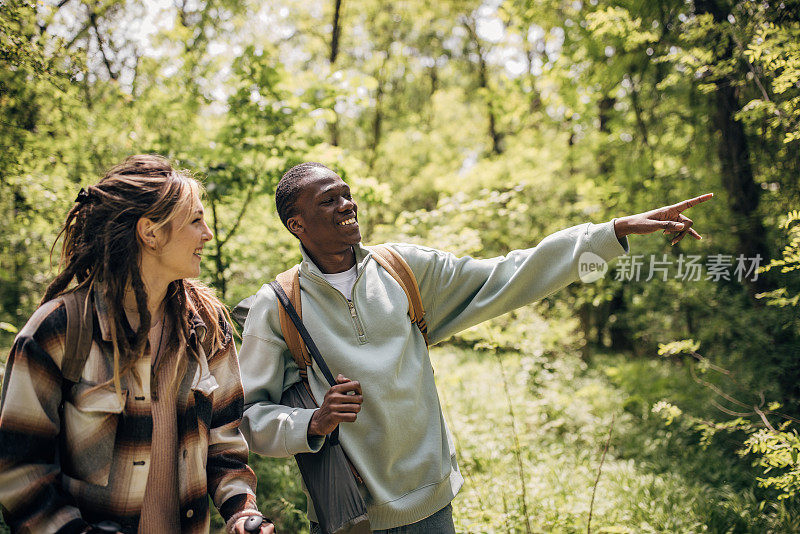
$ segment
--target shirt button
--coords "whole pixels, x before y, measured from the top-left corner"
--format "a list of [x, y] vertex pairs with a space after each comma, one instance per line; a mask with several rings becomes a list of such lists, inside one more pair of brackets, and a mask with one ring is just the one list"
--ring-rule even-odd
[[190, 509], [186, 512], [186, 516], [187, 518], [191, 518], [192, 517], [194, 513], [192, 509]]

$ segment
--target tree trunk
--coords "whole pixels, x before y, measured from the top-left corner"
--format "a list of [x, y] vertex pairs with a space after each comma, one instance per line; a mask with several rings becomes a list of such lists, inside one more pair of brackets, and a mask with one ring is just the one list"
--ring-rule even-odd
[[[610, 114], [613, 109], [615, 102], [615, 98], [605, 95], [600, 101], [598, 105], [599, 131], [604, 134], [610, 133], [608, 124], [610, 120]], [[606, 178], [611, 174], [612, 170], [611, 156], [608, 151], [604, 147], [598, 155], [599, 173], [602, 178]]]
[[[627, 306], [627, 301], [625, 298], [624, 285], [617, 289], [608, 305], [605, 322], [607, 326], [607, 331], [609, 338], [611, 348], [616, 351], [625, 351], [632, 348], [632, 344], [629, 327], [621, 320], [620, 314], [626, 310]], [[612, 316], [615, 316], [615, 320], [611, 323], [608, 319]]]
[[225, 298], [227, 286], [227, 281], [225, 277], [225, 265], [222, 248], [224, 244], [221, 239], [220, 231], [217, 213], [217, 200], [213, 194], [208, 196], [212, 214], [212, 224], [216, 249], [214, 256], [215, 271], [214, 276], [215, 281], [214, 285], [218, 291], [221, 299]]
[[486, 102], [488, 118], [488, 132], [492, 142], [492, 153], [498, 155], [503, 152], [502, 141], [503, 135], [498, 131], [496, 113], [493, 101], [490, 94], [488, 79], [488, 70], [485, 57], [486, 53], [481, 44], [474, 26], [475, 22], [472, 20], [466, 20], [464, 24], [472, 40], [479, 62], [478, 66], [479, 86], [486, 93]]
[[[757, 212], [761, 191], [759, 186], [755, 181], [750, 159], [751, 155], [747, 137], [742, 123], [734, 116], [741, 109], [738, 89], [733, 82], [738, 76], [729, 76], [717, 80], [713, 103], [714, 109], [712, 128], [720, 133], [720, 142], [717, 148], [717, 153], [720, 160], [722, 174], [721, 181], [727, 193], [732, 216], [731, 225], [733, 233], [737, 240], [737, 253], [747, 258], [762, 257], [762, 265], [767, 261], [768, 253], [763, 238], [765, 231], [763, 224]], [[717, 25], [726, 25], [730, 10], [729, 6], [720, 4], [714, 0], [695, 0], [695, 9], [698, 14], [711, 14]], [[729, 38], [727, 44], [718, 58], [718, 62], [725, 62], [733, 59], [734, 48]], [[765, 288], [763, 278], [759, 278], [756, 282], [748, 281], [748, 289], [752, 295]], [[741, 77], [746, 74], [742, 68]], [[737, 63], [741, 69], [741, 61]]]
[[334, 0], [334, 9], [332, 27], [331, 49], [330, 51], [329, 62], [332, 66], [336, 61], [338, 55], [340, 35], [341, 28], [340, 25], [340, 15], [342, 0]]
[[368, 165], [369, 171], [372, 172], [377, 156], [377, 152], [381, 139], [382, 131], [383, 109], [383, 102], [385, 81], [389, 58], [389, 48], [387, 47], [386, 55], [378, 75], [378, 86], [376, 90], [376, 97], [375, 112], [372, 129], [373, 139], [370, 149], [370, 153]]
[[[763, 239], [765, 232], [762, 222], [757, 212], [761, 191], [754, 179], [748, 143], [743, 126], [734, 116], [740, 108], [736, 89], [727, 82], [717, 84], [715, 98], [716, 109], [713, 122], [714, 128], [720, 132], [721, 137], [718, 149], [722, 173], [722, 182], [728, 194], [730, 206], [733, 215], [732, 228], [738, 242], [737, 254], [741, 254], [748, 258], [755, 258], [758, 254], [765, 261], [768, 253]], [[752, 291], [764, 289], [760, 283], [763, 279], [759, 278], [751, 287]]]
[[[341, 31], [340, 19], [342, 0], [334, 0], [334, 9], [332, 25], [331, 45], [329, 58], [329, 62], [332, 71], [338, 56]], [[335, 146], [339, 146], [338, 115], [334, 107], [333, 111], [335, 116], [333, 121], [329, 125], [331, 141], [331, 145]]]
[[91, 24], [98, 42], [98, 47], [105, 66], [110, 77], [114, 82], [119, 78], [119, 73], [114, 71], [112, 67], [111, 62], [106, 52], [103, 36], [101, 34], [97, 22], [97, 17], [96, 13], [92, 12], [89, 14]]
[[533, 72], [533, 66], [534, 58], [538, 55], [535, 51], [532, 46], [528, 46], [525, 53], [527, 61], [527, 74], [531, 89], [531, 95], [530, 95], [528, 112], [532, 115], [541, 109], [542, 105], [541, 95], [540, 94], [536, 87], [536, 77]]
[[578, 315], [581, 331], [583, 333], [584, 343], [581, 348], [581, 357], [585, 362], [589, 362], [591, 358], [591, 347], [596, 344], [594, 339], [592, 326], [593, 308], [590, 302], [583, 302], [578, 309]]

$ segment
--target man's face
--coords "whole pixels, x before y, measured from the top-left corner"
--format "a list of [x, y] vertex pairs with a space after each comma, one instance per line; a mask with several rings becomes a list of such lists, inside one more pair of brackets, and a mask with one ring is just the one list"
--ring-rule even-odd
[[312, 255], [331, 253], [336, 254], [360, 242], [361, 238], [360, 229], [357, 220], [357, 205], [352, 199], [349, 186], [337, 175], [328, 169], [316, 168], [304, 180], [301, 191], [295, 204], [297, 215], [290, 217], [287, 223], [290, 230], [297, 236]]

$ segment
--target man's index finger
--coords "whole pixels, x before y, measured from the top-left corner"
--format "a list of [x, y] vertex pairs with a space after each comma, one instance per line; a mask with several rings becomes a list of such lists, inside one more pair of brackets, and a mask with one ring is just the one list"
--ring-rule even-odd
[[694, 206], [698, 204], [706, 201], [713, 197], [713, 193], [709, 193], [683, 201], [675, 205], [678, 211], [683, 211]]

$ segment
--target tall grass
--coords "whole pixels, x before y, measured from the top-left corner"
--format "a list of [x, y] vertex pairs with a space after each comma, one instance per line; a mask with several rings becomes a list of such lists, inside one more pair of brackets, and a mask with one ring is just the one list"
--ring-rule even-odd
[[[754, 474], [747, 461], [735, 455], [725, 443], [699, 444], [699, 435], [665, 426], [663, 420], [650, 412], [654, 402], [669, 397], [704, 403], [691, 378], [678, 372], [667, 362], [655, 360], [633, 360], [618, 356], [600, 356], [589, 366], [574, 353], [554, 358], [509, 352], [502, 354], [502, 373], [492, 352], [445, 346], [431, 351], [448, 420], [457, 439], [460, 465], [465, 474], [465, 485], [454, 503], [457, 531], [474, 533], [587, 532], [592, 510], [591, 531], [596, 533], [795, 532], [800, 512], [791, 502], [776, 506], [764, 505], [764, 493], [757, 491]], [[609, 448], [598, 480], [598, 464], [607, 443]], [[513, 423], [509, 419], [508, 398], [513, 399]], [[613, 435], [608, 439], [611, 420], [615, 419]], [[592, 509], [592, 493], [597, 492]]]

